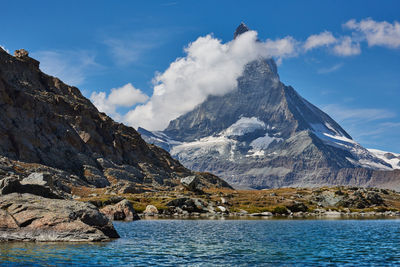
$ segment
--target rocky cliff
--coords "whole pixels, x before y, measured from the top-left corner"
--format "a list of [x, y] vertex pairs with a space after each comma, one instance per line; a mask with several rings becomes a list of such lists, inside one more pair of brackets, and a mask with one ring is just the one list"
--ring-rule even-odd
[[[39, 68], [39, 62], [31, 58], [25, 50], [18, 50], [13, 57], [0, 48], [0, 154], [3, 158], [0, 173], [15, 172], [27, 176], [32, 169], [40, 168], [57, 175], [63, 182], [89, 186], [104, 187], [117, 183], [141, 186], [145, 185], [154, 188], [166, 188], [179, 184], [180, 178], [195, 174], [184, 167], [176, 160], [170, 157], [169, 153], [156, 146], [147, 144], [136, 130], [114, 121], [104, 113], [100, 113], [92, 103], [82, 95], [78, 88], [66, 85], [57, 78], [44, 74]], [[230, 186], [218, 178], [195, 173], [200, 179], [200, 183], [205, 186]]]

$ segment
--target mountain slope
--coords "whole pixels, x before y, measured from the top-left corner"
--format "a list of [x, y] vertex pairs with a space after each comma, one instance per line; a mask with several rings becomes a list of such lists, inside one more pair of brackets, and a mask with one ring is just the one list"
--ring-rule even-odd
[[[65, 84], [57, 78], [49, 76], [41, 72], [39, 68], [39, 62], [29, 57], [25, 50], [17, 50], [14, 57], [0, 48], [0, 155], [9, 159], [29, 163], [36, 163], [65, 171], [79, 178], [82, 182], [99, 187], [104, 187], [110, 185], [110, 181], [124, 181], [139, 185], [145, 185], [157, 187], [166, 187], [179, 183], [179, 178], [195, 174], [183, 166], [176, 160], [172, 159], [168, 153], [156, 146], [147, 144], [133, 128], [115, 122], [104, 113], [100, 113], [92, 103], [82, 95], [78, 89]], [[204, 185], [213, 183], [217, 186], [228, 186], [225, 182], [215, 177], [208, 179], [209, 175], [198, 174]]]
[[[392, 166], [355, 142], [343, 128], [325, 113], [300, 96], [293, 88], [280, 82], [276, 65], [273, 59], [259, 59], [246, 65], [242, 76], [238, 78], [238, 86], [224, 96], [211, 96], [196, 108], [172, 121], [164, 131], [151, 133], [142, 129], [138, 130], [146, 140], [170, 150], [172, 156], [178, 159], [186, 166], [193, 169], [211, 172], [223, 178], [236, 187], [264, 188], [288, 186], [314, 186], [346, 184], [368, 185], [376, 171], [392, 170]], [[236, 32], [244, 33], [242, 24]]]

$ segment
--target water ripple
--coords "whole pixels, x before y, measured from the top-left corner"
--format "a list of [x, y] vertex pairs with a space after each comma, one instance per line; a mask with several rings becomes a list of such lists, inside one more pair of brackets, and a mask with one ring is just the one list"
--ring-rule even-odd
[[96, 243], [0, 243], [0, 265], [65, 266], [75, 265], [94, 266], [146, 266], [150, 265], [165, 266], [248, 266], [291, 265], [295, 266], [314, 265], [330, 266], [335, 265], [380, 266], [400, 264], [400, 220], [234, 220], [144, 220], [130, 223], [114, 223], [122, 238], [111, 242]]

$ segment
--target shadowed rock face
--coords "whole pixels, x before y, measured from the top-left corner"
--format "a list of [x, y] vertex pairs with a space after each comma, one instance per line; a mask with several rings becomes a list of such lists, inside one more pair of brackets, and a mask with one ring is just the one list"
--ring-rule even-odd
[[[84, 184], [99, 187], [105, 187], [110, 185], [110, 180], [122, 180], [135, 184], [145, 184], [156, 187], [167, 187], [180, 182], [179, 178], [193, 174], [176, 160], [170, 157], [169, 153], [153, 145], [147, 144], [134, 129], [114, 121], [103, 113], [99, 112], [93, 104], [81, 94], [77, 88], [65, 84], [57, 78], [49, 76], [40, 71], [39, 62], [29, 57], [25, 50], [18, 50], [13, 57], [0, 48], [0, 155], [13, 160], [30, 163], [38, 163], [42, 165], [64, 171], [79, 178]], [[218, 180], [216, 186], [227, 185], [222, 181]], [[207, 180], [203, 179], [204, 184], [211, 185]]]
[[29, 194], [21, 194], [13, 193], [0, 196], [0, 241], [104, 241], [119, 237], [111, 222], [92, 204], [68, 200], [52, 199], [45, 198]]
[[[274, 59], [260, 59], [246, 64], [242, 74], [238, 79], [238, 86], [223, 96], [211, 96], [191, 111], [171, 121], [166, 129], [160, 132], [150, 132], [143, 129], [138, 129], [145, 140], [169, 150], [172, 156], [179, 160], [187, 167], [195, 170], [210, 172], [221, 177], [237, 188], [254, 188], [258, 189], [289, 186], [304, 187], [317, 187], [327, 185], [348, 185], [393, 187], [400, 190], [400, 177], [397, 172], [392, 172], [392, 166], [378, 158], [353, 140], [349, 134], [327, 114], [300, 96], [291, 86], [287, 86], [280, 81]], [[235, 37], [249, 29], [242, 23], [235, 32]]]

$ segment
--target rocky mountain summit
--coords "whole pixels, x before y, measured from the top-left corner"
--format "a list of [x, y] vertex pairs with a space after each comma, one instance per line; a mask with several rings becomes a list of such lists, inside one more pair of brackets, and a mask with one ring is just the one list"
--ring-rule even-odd
[[[138, 130], [146, 141], [160, 146], [170, 151], [171, 155], [191, 169], [210, 172], [223, 178], [237, 188], [251, 188], [258, 189], [282, 187], [318, 187], [328, 185], [351, 185], [385, 187], [400, 190], [400, 173], [386, 159], [368, 151], [359, 144], [336, 122], [328, 115], [299, 95], [294, 88], [281, 83], [274, 58], [260, 58], [247, 64], [237, 82], [237, 87], [222, 96], [210, 96], [202, 103], [189, 112], [171, 121], [165, 130], [157, 132], [150, 132], [140, 128]], [[234, 33], [235, 38], [249, 30], [246, 25], [241, 24]]]
[[121, 200], [112, 206], [104, 207], [100, 213], [99, 208], [89, 203], [75, 201], [74, 191], [104, 188], [109, 194], [130, 193], [157, 190], [168, 190], [181, 185], [181, 179], [188, 177], [196, 177], [196, 188], [217, 187], [231, 188], [226, 182], [211, 174], [194, 172], [184, 167], [167, 152], [154, 145], [147, 144], [133, 128], [115, 122], [104, 113], [100, 113], [92, 103], [82, 95], [78, 88], [66, 85], [57, 78], [44, 74], [39, 68], [39, 62], [31, 58], [26, 50], [17, 50], [12, 57], [0, 47], [0, 240], [59, 241], [100, 241], [119, 237], [110, 220], [133, 220], [138, 218], [132, 206], [127, 201]]

